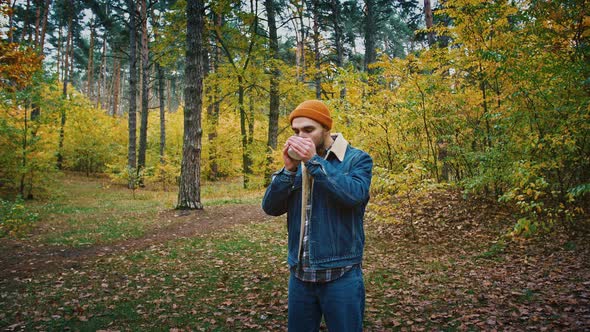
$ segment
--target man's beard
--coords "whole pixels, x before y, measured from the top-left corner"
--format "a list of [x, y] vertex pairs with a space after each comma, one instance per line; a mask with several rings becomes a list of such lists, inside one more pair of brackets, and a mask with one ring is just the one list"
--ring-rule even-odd
[[323, 135], [321, 138], [321, 140], [316, 146], [316, 150], [317, 154], [323, 157], [322, 155], [325, 153], [325, 145], [324, 147], [325, 139]]

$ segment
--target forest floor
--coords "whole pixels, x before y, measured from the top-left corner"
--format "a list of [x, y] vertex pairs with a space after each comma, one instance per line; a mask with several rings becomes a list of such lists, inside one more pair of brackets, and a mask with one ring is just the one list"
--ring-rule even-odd
[[[29, 203], [26, 208], [39, 213], [40, 219], [25, 239], [1, 239], [0, 249], [0, 330], [161, 331], [278, 331], [286, 329], [287, 303], [286, 230], [284, 217], [268, 217], [260, 209], [261, 190], [245, 191], [236, 183], [206, 184], [203, 190], [205, 210], [188, 212], [172, 210], [176, 193], [153, 190], [140, 190], [134, 195], [123, 187], [112, 185], [105, 179], [92, 179], [72, 175], [61, 180], [62, 188], [58, 199]], [[392, 224], [372, 220], [370, 206], [366, 226], [367, 241], [363, 269], [367, 289], [365, 331], [476, 330], [564, 330], [579, 331], [590, 330], [590, 232], [573, 234], [562, 231], [533, 239], [508, 239], [504, 237], [514, 224], [516, 216], [510, 208], [482, 198], [464, 198], [455, 191], [437, 191], [420, 198], [413, 211], [403, 208], [397, 209]]]

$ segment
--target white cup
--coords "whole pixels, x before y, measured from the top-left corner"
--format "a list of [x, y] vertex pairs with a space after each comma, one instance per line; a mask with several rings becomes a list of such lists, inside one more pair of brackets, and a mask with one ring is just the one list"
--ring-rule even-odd
[[289, 147], [288, 152], [289, 157], [292, 159], [296, 160], [300, 160], [302, 159], [294, 150]]

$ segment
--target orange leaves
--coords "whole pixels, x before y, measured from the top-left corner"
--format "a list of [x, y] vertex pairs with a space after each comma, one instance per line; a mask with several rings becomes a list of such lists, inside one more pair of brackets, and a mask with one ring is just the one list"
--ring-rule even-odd
[[27, 86], [30, 82], [34, 73], [41, 69], [41, 66], [43, 57], [35, 52], [31, 47], [24, 47], [16, 43], [12, 43], [4, 41], [0, 41], [0, 88], [10, 91], [19, 90]]

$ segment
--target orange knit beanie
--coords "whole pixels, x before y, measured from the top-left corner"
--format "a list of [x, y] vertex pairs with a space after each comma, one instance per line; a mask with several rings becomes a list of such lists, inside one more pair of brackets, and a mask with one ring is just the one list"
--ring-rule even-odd
[[316, 121], [324, 126], [328, 129], [331, 129], [332, 125], [332, 119], [328, 107], [322, 102], [318, 100], [307, 100], [298, 105], [295, 109], [289, 116], [289, 122], [292, 123], [293, 119], [297, 117], [304, 117], [309, 118]]

